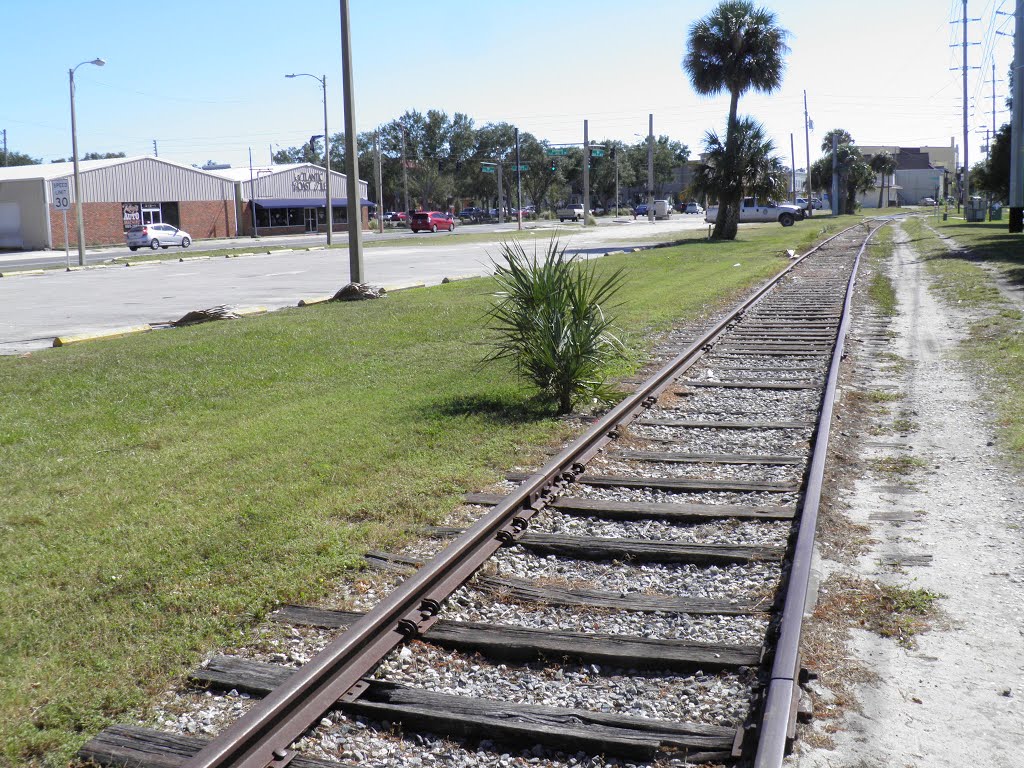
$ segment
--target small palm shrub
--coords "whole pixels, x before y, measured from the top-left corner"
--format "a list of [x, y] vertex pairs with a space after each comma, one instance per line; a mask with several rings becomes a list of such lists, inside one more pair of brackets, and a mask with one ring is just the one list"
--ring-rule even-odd
[[593, 264], [568, 255], [557, 239], [551, 239], [543, 258], [539, 258], [536, 243], [531, 257], [519, 241], [502, 243], [500, 261], [492, 258], [498, 289], [494, 294], [496, 301], [488, 312], [489, 327], [499, 333], [496, 347], [483, 361], [511, 360], [517, 373], [537, 387], [543, 397], [556, 404], [559, 415], [571, 412], [574, 404], [582, 399], [611, 400], [612, 393], [605, 383], [604, 371], [611, 361], [624, 355], [623, 345], [613, 333], [613, 321], [605, 310], [621, 286], [624, 276], [622, 268], [606, 276], [599, 276]]

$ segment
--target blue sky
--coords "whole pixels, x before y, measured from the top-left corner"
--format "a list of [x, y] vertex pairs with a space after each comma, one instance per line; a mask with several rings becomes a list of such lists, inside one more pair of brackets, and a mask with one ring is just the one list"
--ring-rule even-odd
[[[47, 160], [71, 155], [68, 68], [97, 57], [106, 59], [106, 67], [82, 66], [75, 72], [79, 150], [152, 154], [155, 139], [161, 156], [184, 163], [224, 162], [247, 166], [249, 147], [256, 162], [267, 163], [271, 145], [294, 146], [323, 131], [320, 86], [310, 78], [285, 79], [290, 71], [327, 75], [331, 133], [342, 128], [339, 8], [336, 0], [295, 2], [186, 0], [151, 5], [97, 0], [1, 0], [0, 127], [8, 130], [8, 147]], [[578, 0], [432, 4], [407, 0], [351, 0], [357, 130], [370, 130], [410, 109], [467, 113], [479, 125], [504, 120], [552, 142], [582, 141], [582, 121], [588, 118], [591, 138], [635, 141], [653, 112], [655, 132], [685, 142], [696, 155], [706, 130], [723, 130], [728, 97], [703, 98], [694, 94], [680, 66], [689, 24], [712, 9], [714, 2]], [[798, 166], [804, 166], [803, 90], [816, 128], [811, 135], [811, 162], [827, 129], [845, 127], [859, 144], [946, 145], [962, 136], [961, 94], [959, 41], [961, 0], [812, 0], [763, 2], [792, 34], [784, 87], [771, 96], [748, 94], [741, 99], [740, 112], [760, 118], [788, 164], [793, 133]], [[997, 29], [1012, 33], [1011, 0], [969, 0], [971, 42], [969, 92], [972, 102], [970, 162], [978, 161], [985, 134], [975, 131], [991, 124], [991, 64], [996, 62], [997, 125], [1010, 119], [1004, 109], [1013, 38], [995, 35]]]

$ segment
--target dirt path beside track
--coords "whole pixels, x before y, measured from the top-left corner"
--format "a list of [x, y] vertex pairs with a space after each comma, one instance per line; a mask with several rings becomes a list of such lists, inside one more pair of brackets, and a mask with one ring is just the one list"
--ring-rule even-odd
[[[786, 763], [801, 768], [921, 768], [952, 765], [1015, 768], [1024, 761], [1024, 483], [1001, 462], [994, 441], [992, 410], [984, 398], [984, 384], [956, 354], [967, 335], [969, 312], [946, 305], [929, 287], [930, 277], [907, 234], [897, 228], [895, 254], [884, 268], [895, 286], [899, 307], [884, 339], [878, 317], [861, 317], [853, 328], [854, 375], [845, 393], [882, 393], [887, 403], [854, 427], [846, 426], [851, 461], [838, 482], [837, 507], [852, 523], [866, 526], [864, 548], [852, 562], [821, 561], [823, 578], [844, 576], [940, 594], [940, 617], [932, 629], [914, 637], [913, 649], [863, 629], [851, 629], [846, 652], [852, 664], [875, 671], [877, 680], [850, 684], [858, 705], [845, 707], [845, 715], [837, 720], [818, 720], [802, 730], [798, 750]], [[835, 701], [836, 692], [822, 684], [812, 682], [817, 710]], [[1024, 308], [1019, 291], [1015, 293], [1018, 306]]]

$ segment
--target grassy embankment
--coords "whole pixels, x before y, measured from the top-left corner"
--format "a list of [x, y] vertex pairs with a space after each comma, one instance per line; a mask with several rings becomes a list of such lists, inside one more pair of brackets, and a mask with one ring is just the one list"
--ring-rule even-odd
[[916, 240], [914, 245], [928, 262], [929, 269], [937, 279], [936, 288], [948, 302], [982, 311], [984, 317], [970, 328], [970, 344], [964, 347], [964, 355], [981, 370], [997, 410], [1002, 444], [1013, 461], [1024, 467], [1024, 386], [1019, 375], [1024, 368], [1024, 317], [1018, 307], [1001, 294], [996, 283], [997, 277], [1019, 293], [1024, 283], [1024, 235], [1007, 233], [1007, 222], [966, 223], [961, 219], [951, 219], [945, 222], [929, 217], [926, 222], [941, 233], [952, 238], [966, 250], [958, 252], [951, 251], [927, 228], [918, 221], [907, 223], [907, 230]]
[[[382, 301], [327, 305], [47, 351], [16, 358], [1, 358], [0, 465], [4, 498], [0, 518], [0, 765], [64, 765], [79, 745], [111, 721], [127, 721], [211, 648], [223, 648], [282, 601], [313, 600], [359, 568], [361, 551], [397, 546], [421, 525], [441, 520], [463, 493], [495, 480], [504, 466], [542, 460], [540, 447], [567, 434], [572, 426], [539, 409], [505, 368], [477, 368], [490, 336], [480, 326], [493, 281], [480, 279], [393, 295]], [[822, 227], [745, 229], [734, 243], [702, 242], [600, 260], [601, 270], [624, 265], [629, 275], [617, 316], [625, 341], [640, 363], [651, 333], [694, 317], [784, 268], [786, 248], [806, 249]]]

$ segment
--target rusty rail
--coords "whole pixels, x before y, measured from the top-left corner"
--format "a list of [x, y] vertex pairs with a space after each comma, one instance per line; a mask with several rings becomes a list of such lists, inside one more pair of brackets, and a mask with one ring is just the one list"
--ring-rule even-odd
[[756, 304], [802, 261], [853, 227], [835, 234], [799, 257], [645, 382], [639, 390], [622, 401], [452, 543], [254, 707], [184, 763], [182, 768], [284, 768], [295, 755], [289, 746], [338, 701], [355, 701], [367, 687], [363, 680], [387, 654], [404, 641], [426, 631], [435, 621], [443, 601], [462, 585], [500, 547], [524, 533], [531, 518], [545, 507], [547, 497], [581, 472], [585, 463], [617, 435], [619, 430], [652, 405], [677, 376], [700, 359], [728, 327]]
[[850, 311], [860, 260], [878, 227], [870, 232], [859, 250], [848, 282], [843, 311], [824, 393], [804, 495], [794, 552], [787, 579], [786, 594], [768, 689], [759, 729], [753, 768], [780, 768], [793, 738], [799, 701], [800, 645], [803, 618], [809, 594], [811, 569], [831, 423], [845, 338], [850, 322]]

